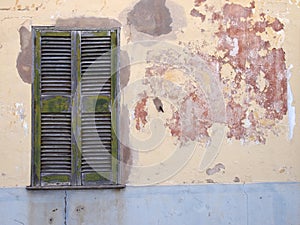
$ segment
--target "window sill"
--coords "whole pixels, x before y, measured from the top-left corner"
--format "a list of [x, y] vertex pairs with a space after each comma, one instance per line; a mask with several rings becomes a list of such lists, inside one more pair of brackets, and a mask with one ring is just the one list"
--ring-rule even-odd
[[126, 185], [120, 184], [118, 185], [110, 185], [92, 186], [27, 186], [26, 189], [29, 190], [78, 190], [95, 189], [122, 189], [126, 187]]

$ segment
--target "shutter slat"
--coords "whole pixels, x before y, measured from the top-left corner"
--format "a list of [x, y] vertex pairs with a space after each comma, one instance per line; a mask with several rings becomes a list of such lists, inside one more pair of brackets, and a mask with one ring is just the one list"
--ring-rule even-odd
[[[59, 38], [56, 36], [42, 36], [41, 39], [41, 92], [42, 95], [48, 94], [47, 95], [56, 93], [59, 94], [70, 94], [71, 92], [71, 37], [67, 37]], [[51, 75], [55, 74], [55, 76]]]
[[81, 86], [81, 90], [83, 95], [104, 95], [109, 96], [111, 93], [111, 82], [110, 78], [111, 72], [111, 58], [110, 54], [111, 48], [111, 42], [109, 36], [97, 37], [90, 36], [86, 37], [82, 37], [81, 42], [81, 53], [82, 51], [81, 59], [82, 81]]
[[[71, 117], [70, 113], [57, 114], [49, 113], [42, 113], [41, 118], [42, 123], [41, 132], [41, 173], [55, 173], [59, 172], [70, 173], [71, 167], [71, 129], [64, 130], [64, 132], [60, 132], [61, 126], [65, 127], [66, 125], [70, 128], [71, 124]], [[52, 131], [60, 131], [56, 133]], [[49, 126], [51, 128], [49, 131]]]
[[110, 152], [111, 146], [111, 122], [110, 114], [96, 113], [83, 113], [81, 122], [82, 126], [82, 135], [81, 139], [82, 147], [82, 173], [111, 171], [111, 160], [112, 160]]

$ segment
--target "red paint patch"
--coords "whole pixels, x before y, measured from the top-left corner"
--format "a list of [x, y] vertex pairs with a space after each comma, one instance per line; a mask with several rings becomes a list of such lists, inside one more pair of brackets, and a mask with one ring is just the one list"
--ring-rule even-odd
[[215, 22], [213, 21], [218, 21], [224, 18], [223, 17], [221, 14], [222, 13], [219, 13], [213, 12], [212, 17], [212, 21]]
[[243, 138], [246, 130], [243, 126], [243, 124], [242, 119], [243, 121], [246, 117], [246, 109], [239, 104], [233, 101], [233, 99], [231, 99], [230, 102], [227, 103], [226, 110], [226, 117], [227, 115], [226, 121], [228, 126], [230, 130], [227, 135], [228, 138], [230, 138], [234, 137], [239, 140]]
[[[177, 136], [179, 140], [184, 141], [201, 141], [205, 140], [209, 137], [208, 130], [212, 125], [212, 120], [211, 122], [209, 104], [205, 97], [199, 97], [194, 91], [184, 98], [179, 110], [174, 112], [172, 117], [166, 125], [170, 128], [172, 136]], [[203, 92], [200, 96], [205, 96]]]
[[206, 16], [198, 11], [199, 10], [193, 9], [192, 9], [190, 13], [191, 16], [196, 17], [200, 17], [202, 21], [203, 23], [204, 21]]
[[170, 68], [166, 65], [153, 65], [153, 66], [146, 68], [145, 76], [147, 77], [160, 76], [161, 76]]
[[229, 20], [239, 20], [242, 18], [247, 18], [251, 16], [252, 14], [252, 8], [253, 6], [249, 8], [241, 6], [242, 5], [234, 4], [225, 4], [223, 8], [223, 11], [224, 19]]
[[206, 1], [207, 0], [195, 0], [194, 2], [194, 6], [200, 6], [201, 4], [202, 3]]
[[[260, 21], [252, 22], [252, 8], [254, 5], [249, 8], [234, 4], [226, 4], [223, 8], [223, 14], [219, 12], [213, 15], [212, 19], [220, 24], [219, 30], [216, 34], [219, 39], [219, 44], [217, 49], [225, 52], [224, 57], [217, 58], [221, 65], [229, 63], [237, 74], [233, 80], [222, 80], [223, 83], [237, 89], [231, 92], [232, 96], [228, 96], [229, 98], [226, 108], [227, 116], [227, 124], [229, 128], [229, 132], [227, 136], [238, 140], [250, 137], [261, 143], [265, 143], [265, 135], [262, 131], [264, 126], [258, 122], [254, 123], [253, 118], [249, 118], [251, 114], [247, 118], [246, 113], [252, 101], [256, 102], [266, 113], [259, 118], [266, 118], [274, 121], [283, 119], [287, 112], [287, 84], [286, 73], [285, 54], [282, 48], [277, 49], [275, 48], [271, 49], [270, 42], [262, 39], [258, 34], [265, 31], [266, 27], [271, 27], [275, 31], [283, 30], [283, 25], [277, 18], [273, 23], [269, 23], [265, 18], [265, 14], [261, 14]], [[234, 102], [231, 97], [237, 94], [243, 95], [246, 93], [247, 98], [241, 99], [241, 102]], [[259, 85], [263, 85], [257, 78], [263, 74], [263, 78], [266, 84], [263, 88]], [[242, 121], [247, 119], [252, 122], [246, 128]], [[266, 52], [263, 57], [258, 53], [263, 50]], [[222, 25], [226, 23], [230, 25], [226, 27]], [[241, 20], [242, 17], [247, 20]], [[271, 127], [265, 127], [266, 130]], [[241, 82], [245, 83], [244, 87]]]
[[181, 132], [182, 134], [181, 130], [182, 130], [180, 122], [180, 116], [178, 111], [175, 111], [172, 116], [172, 118], [168, 121], [167, 125], [171, 131], [171, 135], [173, 136], [177, 136], [178, 138], [181, 137]]
[[143, 97], [137, 104], [135, 108], [135, 115], [134, 113], [136, 120], [136, 129], [139, 130], [141, 129], [141, 124], [144, 127], [147, 122], [147, 118], [146, 118], [148, 114], [146, 110], [146, 105], [148, 97]]
[[273, 28], [273, 30], [277, 32], [283, 29], [284, 27], [284, 25], [276, 18], [275, 17], [275, 21], [269, 25]]

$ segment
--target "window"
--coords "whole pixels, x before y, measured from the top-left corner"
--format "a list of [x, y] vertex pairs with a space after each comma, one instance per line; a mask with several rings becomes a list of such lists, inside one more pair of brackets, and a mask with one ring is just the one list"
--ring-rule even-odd
[[68, 186], [72, 187], [113, 186], [117, 187], [119, 183], [118, 162], [119, 157], [117, 136], [118, 110], [118, 104], [115, 103], [117, 90], [117, 76], [119, 36], [119, 29], [105, 30], [85, 30], [61, 29], [53, 27], [33, 27], [34, 57], [34, 76], [32, 108], [33, 133], [32, 146], [32, 170], [31, 187], [38, 187], [42, 188]]

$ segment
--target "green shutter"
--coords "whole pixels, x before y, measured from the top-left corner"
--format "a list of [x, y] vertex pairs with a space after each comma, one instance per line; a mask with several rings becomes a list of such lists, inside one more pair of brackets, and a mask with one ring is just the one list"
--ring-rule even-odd
[[87, 185], [118, 184], [118, 145], [116, 132], [117, 122], [116, 118], [117, 110], [114, 102], [116, 94], [117, 45], [117, 31], [58, 31], [50, 28], [46, 29], [35, 29], [34, 46], [35, 60], [34, 58], [35, 74], [33, 89], [33, 151], [32, 186], [61, 185]]
[[72, 53], [72, 45], [70, 32], [44, 32], [37, 30], [35, 37], [35, 58], [34, 62], [35, 66], [34, 93], [34, 161], [34, 177], [33, 181], [34, 185], [41, 186], [54, 184], [67, 185], [71, 185], [72, 149], [71, 114], [72, 73], [71, 75]]
[[112, 184], [117, 183], [116, 168], [117, 164], [114, 162], [117, 149], [117, 140], [112, 134], [114, 133], [112, 123], [115, 119], [115, 114], [112, 109], [115, 93], [116, 77], [113, 70], [114, 66], [113, 60], [116, 58], [114, 44], [116, 38], [115, 31], [106, 31], [98, 32], [94, 32], [82, 32], [81, 37], [81, 97], [81, 172], [82, 185]]

